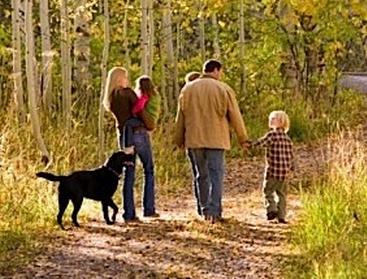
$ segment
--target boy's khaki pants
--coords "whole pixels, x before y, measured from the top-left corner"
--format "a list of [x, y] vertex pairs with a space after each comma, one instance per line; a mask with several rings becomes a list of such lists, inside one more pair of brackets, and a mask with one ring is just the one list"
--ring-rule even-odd
[[[278, 214], [278, 219], [285, 219], [286, 213], [286, 206], [287, 186], [286, 181], [277, 180], [277, 179], [270, 178], [264, 180], [263, 189], [265, 197], [265, 204], [267, 211], [267, 213], [272, 212], [277, 212]], [[275, 193], [277, 194], [278, 198], [278, 203], [276, 203], [275, 198]]]

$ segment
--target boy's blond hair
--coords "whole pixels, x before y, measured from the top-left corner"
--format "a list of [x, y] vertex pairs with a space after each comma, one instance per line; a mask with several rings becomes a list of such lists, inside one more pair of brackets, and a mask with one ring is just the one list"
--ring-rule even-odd
[[108, 73], [105, 89], [103, 103], [104, 106], [107, 111], [110, 111], [111, 105], [111, 95], [112, 91], [118, 87], [118, 82], [120, 77], [128, 77], [128, 72], [125, 68], [121, 67], [113, 67]]
[[199, 72], [194, 71], [192, 72], [188, 72], [190, 73], [186, 74], [185, 78], [185, 82], [186, 84], [190, 82], [195, 80], [196, 79], [200, 77], [201, 73]]
[[287, 133], [289, 129], [290, 125], [290, 121], [288, 115], [283, 111], [272, 111], [269, 115], [269, 125], [272, 118], [277, 118], [279, 121], [279, 126], [277, 127], [270, 127], [273, 128], [281, 128]]

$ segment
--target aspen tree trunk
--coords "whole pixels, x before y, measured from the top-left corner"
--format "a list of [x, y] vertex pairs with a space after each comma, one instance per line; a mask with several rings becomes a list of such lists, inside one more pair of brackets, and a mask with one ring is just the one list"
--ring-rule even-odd
[[163, 108], [163, 120], [168, 115], [169, 111], [168, 102], [169, 102], [168, 98], [169, 96], [167, 88], [166, 66], [166, 60], [167, 62], [164, 46], [163, 48], [161, 43], [160, 48], [161, 66], [160, 89], [162, 98]]
[[104, 4], [103, 0], [98, 0], [98, 6], [99, 10], [98, 8], [100, 14], [101, 13], [103, 12], [103, 2]]
[[48, 0], [40, 0], [40, 19], [41, 29], [42, 51], [42, 65], [40, 74], [41, 76], [41, 90], [42, 102], [45, 110], [51, 109], [50, 108], [52, 100], [52, 74], [53, 54], [51, 48], [51, 39], [49, 23], [49, 13]]
[[240, 88], [240, 90], [242, 95], [246, 95], [247, 92], [246, 87], [246, 78], [245, 57], [245, 50], [244, 21], [244, 5], [243, 1], [245, 0], [240, 0], [240, 18], [239, 25], [240, 23], [239, 37], [240, 51], [240, 55], [239, 60], [241, 64]]
[[70, 131], [71, 125], [71, 61], [70, 54], [71, 56], [70, 45], [70, 36], [69, 34], [70, 30], [68, 14], [67, 0], [61, 0], [60, 6], [61, 22], [61, 40], [60, 44], [61, 48], [61, 61], [62, 75], [62, 79], [63, 111], [64, 118], [66, 122], [66, 127], [67, 131]]
[[177, 98], [179, 93], [177, 64], [174, 51], [173, 44], [173, 37], [171, 17], [171, 2], [172, 1], [168, 0], [164, 9], [163, 10], [163, 21], [162, 33], [163, 37], [166, 61], [166, 69], [169, 74], [172, 77], [166, 81], [168, 81], [167, 87], [168, 99], [169, 110], [170, 109], [174, 108], [176, 104], [175, 101]]
[[155, 30], [154, 25], [153, 6], [153, 0], [148, 0], [148, 20], [149, 18], [148, 30], [149, 34], [148, 39], [149, 44], [148, 47], [149, 51], [148, 64], [148, 74], [151, 78], [152, 76], [153, 65], [154, 49], [154, 34]]
[[99, 142], [99, 158], [102, 159], [104, 154], [104, 138], [103, 123], [104, 113], [103, 100], [105, 92], [107, 72], [107, 67], [109, 51], [110, 39], [109, 18], [110, 20], [108, 0], [104, 0], [104, 7], [103, 5], [104, 13], [104, 42], [103, 55], [101, 65], [101, 88], [99, 108], [98, 134]]
[[221, 55], [220, 50], [219, 41], [218, 32], [218, 28], [217, 17], [215, 13], [212, 16], [212, 23], [214, 30], [214, 39], [213, 43], [214, 51], [214, 58], [219, 59], [220, 55]]
[[47, 164], [50, 160], [50, 156], [43, 139], [41, 134], [40, 123], [39, 118], [37, 112], [37, 106], [36, 97], [38, 89], [36, 85], [36, 79], [34, 70], [36, 66], [35, 61], [34, 36], [33, 32], [32, 19], [32, 12], [33, 0], [26, 0], [25, 7], [26, 5], [25, 11], [26, 49], [26, 69], [27, 83], [29, 104], [29, 108], [31, 120], [32, 129], [40, 150], [42, 154], [42, 161]]
[[180, 23], [177, 23], [176, 26], [176, 56], [178, 61], [179, 59], [177, 58], [181, 57], [182, 42], [181, 41], [182, 38], [181, 37]]
[[74, 25], [74, 29], [76, 36], [74, 42], [74, 80], [78, 82], [75, 83], [77, 96], [80, 102], [84, 103], [84, 109], [83, 113], [88, 114], [88, 107], [91, 103], [90, 88], [90, 83], [91, 77], [89, 69], [90, 61], [90, 49], [89, 22], [91, 18], [91, 14], [87, 7], [88, 1], [86, 0], [80, 0], [76, 1], [75, 14]]
[[124, 57], [123, 66], [128, 70], [126, 71], [130, 72], [130, 66], [131, 62], [130, 61], [129, 42], [127, 34], [128, 22], [127, 23], [128, 13], [128, 9], [130, 1], [128, 0], [127, 0], [125, 6], [123, 22], [123, 45]]
[[147, 9], [148, 11], [148, 5], [147, 0], [141, 0], [141, 9], [142, 13], [141, 28], [141, 49], [142, 47], [141, 56], [141, 65], [143, 74], [149, 74], [148, 63], [148, 59], [149, 51], [148, 46], [149, 48], [148, 35], [148, 30], [147, 26], [148, 18]]
[[12, 0], [12, 37], [13, 59], [13, 70], [14, 92], [14, 97], [16, 110], [18, 117], [19, 122], [22, 123], [25, 121], [24, 100], [24, 92], [22, 82], [22, 77], [21, 54], [21, 44], [20, 29], [19, 6], [19, 0]]
[[203, 1], [199, 1], [199, 23], [199, 36], [200, 48], [200, 52], [201, 58], [203, 62], [206, 60], [205, 49], [205, 31], [204, 12], [204, 5]]

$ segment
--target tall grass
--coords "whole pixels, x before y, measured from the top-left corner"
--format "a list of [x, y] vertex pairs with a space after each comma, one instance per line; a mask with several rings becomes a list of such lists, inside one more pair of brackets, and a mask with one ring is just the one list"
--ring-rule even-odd
[[[58, 209], [57, 202], [57, 185], [35, 177], [35, 172], [46, 169], [40, 159], [40, 153], [31, 131], [30, 122], [19, 126], [13, 116], [0, 115], [0, 121], [6, 124], [2, 126], [0, 140], [0, 162], [1, 168], [0, 179], [0, 274], [5, 270], [9, 271], [13, 268], [23, 264], [33, 257], [33, 253], [29, 254], [30, 251], [37, 252], [41, 243], [46, 242], [47, 236], [61, 233], [56, 225], [55, 218]], [[93, 122], [88, 120], [73, 121], [72, 128], [67, 135], [60, 119], [53, 123], [49, 120], [43, 118], [43, 135], [47, 146], [52, 155], [52, 164], [48, 166], [47, 171], [66, 174], [74, 170], [94, 168], [104, 163], [105, 159], [117, 148], [116, 134], [112, 118], [107, 121], [106, 132], [105, 157], [101, 161], [98, 157], [98, 140], [96, 128]], [[174, 147], [172, 135], [173, 121], [166, 123], [156, 130], [152, 136], [156, 170], [157, 193], [160, 197], [171, 194], [179, 195], [180, 192], [190, 190], [190, 174], [184, 152]], [[91, 216], [101, 216], [100, 205], [96, 202], [85, 200], [79, 216], [82, 221]], [[137, 167], [137, 194], [139, 195], [143, 179], [140, 163]], [[121, 206], [121, 184], [113, 199]], [[64, 216], [64, 223], [68, 226], [70, 222], [70, 216], [71, 206]], [[23, 254], [27, 257], [19, 257]]]
[[[13, 123], [8, 122], [3, 128], [1, 133], [0, 150], [1, 166], [0, 181], [0, 274], [5, 270], [10, 270], [21, 264], [26, 263], [32, 255], [27, 253], [30, 251], [37, 252], [37, 240], [44, 235], [52, 228], [52, 222], [54, 210], [54, 201], [52, 198], [54, 190], [50, 186], [37, 183], [34, 178], [34, 174], [37, 168], [40, 168], [36, 161], [30, 159], [35, 155], [35, 148], [32, 148], [35, 144], [29, 136], [27, 128], [19, 128], [18, 133], [14, 133], [11, 128]], [[26, 257], [18, 256], [20, 254]]]
[[366, 167], [367, 157], [367, 151], [365, 143], [358, 141], [355, 136], [342, 134], [338, 139], [329, 145], [329, 170], [326, 178], [314, 183], [311, 190], [302, 194], [304, 208], [300, 221], [293, 234], [293, 241], [300, 255], [293, 263], [288, 278], [328, 278], [332, 279], [343, 278], [366, 278], [367, 274], [367, 207], [366, 203], [367, 197], [367, 171]]
[[[30, 259], [32, 255], [22, 258], [18, 256], [23, 255], [28, 255], [29, 250], [37, 252], [39, 245], [48, 234], [53, 235], [60, 232], [55, 224], [55, 218], [57, 211], [57, 188], [54, 184], [41, 179], [36, 179], [35, 173], [45, 168], [40, 159], [40, 154], [33, 136], [29, 122], [19, 125], [11, 112], [0, 112], [1, 129], [0, 134], [0, 255], [0, 275], [3, 270], [8, 270], [19, 265], [19, 258], [23, 263]], [[105, 129], [106, 140], [104, 158], [98, 159], [97, 110], [92, 110], [94, 115], [88, 114], [88, 117], [74, 117], [71, 130], [66, 133], [61, 116], [53, 115], [49, 118], [42, 117], [42, 130], [46, 145], [51, 153], [52, 163], [47, 170], [52, 172], [65, 174], [78, 169], [87, 169], [99, 166], [111, 153], [117, 149], [114, 121], [110, 115], [106, 114]], [[176, 148], [173, 143], [174, 124], [173, 117], [161, 122], [158, 128], [153, 133], [152, 138], [156, 177], [156, 187], [158, 199], [174, 195], [178, 196], [191, 191], [191, 175], [184, 151]], [[272, 109], [286, 109], [289, 113], [292, 123], [291, 132], [301, 141], [309, 140], [310, 133], [321, 135], [327, 132], [326, 125], [315, 125], [310, 119], [311, 108], [301, 102], [290, 105], [274, 95], [269, 95], [257, 102], [244, 113], [247, 126], [251, 139], [260, 136], [266, 131], [268, 115]], [[360, 97], [344, 99], [340, 105], [343, 109], [336, 105], [333, 111], [339, 110], [345, 117], [345, 125], [352, 125], [356, 119], [353, 111], [364, 111]], [[100, 216], [100, 204], [90, 201], [85, 201], [80, 214], [81, 221], [91, 216]], [[143, 180], [140, 163], [137, 167], [136, 193], [139, 194]], [[233, 145], [234, 147], [228, 155], [232, 157], [242, 156], [242, 152], [238, 145]], [[115, 201], [121, 206], [121, 185], [114, 197]], [[70, 211], [63, 215], [67, 226], [70, 222]], [[320, 123], [327, 123], [329, 119], [315, 119]], [[336, 112], [334, 116], [332, 121], [336, 121]], [[355, 106], [352, 111], [350, 103]]]

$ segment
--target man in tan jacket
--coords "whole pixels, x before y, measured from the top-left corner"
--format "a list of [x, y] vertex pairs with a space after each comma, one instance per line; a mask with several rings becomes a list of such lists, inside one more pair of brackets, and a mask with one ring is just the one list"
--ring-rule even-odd
[[230, 149], [230, 125], [235, 130], [239, 142], [245, 150], [248, 146], [247, 141], [247, 135], [245, 127], [234, 92], [228, 85], [219, 80], [222, 73], [222, 66], [220, 62], [216, 60], [209, 60], [204, 63], [203, 70], [203, 75], [199, 78], [186, 84], [182, 90], [179, 99], [178, 110], [176, 120], [176, 128], [175, 141], [178, 146], [182, 148], [187, 148], [193, 156], [197, 173], [196, 179], [198, 187], [197, 191], [201, 211], [205, 218], [214, 222], [221, 219], [222, 213], [222, 208], [221, 204], [224, 172], [224, 151]]

